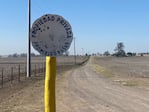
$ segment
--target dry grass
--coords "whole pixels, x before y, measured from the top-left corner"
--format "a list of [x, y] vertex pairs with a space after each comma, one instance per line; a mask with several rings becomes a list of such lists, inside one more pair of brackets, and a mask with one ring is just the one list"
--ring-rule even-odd
[[117, 82], [124, 86], [138, 86], [139, 85], [138, 81], [132, 80], [126, 80], [122, 79], [124, 80], [115, 80], [115, 82]]
[[[2, 85], [9, 87], [5, 84], [9, 82], [13, 83], [18, 82], [19, 78], [19, 75], [20, 77], [21, 82], [22, 81], [26, 80], [26, 58], [24, 57], [25, 58], [21, 57], [17, 57], [19, 58], [0, 58], [0, 88], [3, 87]], [[45, 57], [32, 57], [31, 64], [32, 73], [30, 74], [33, 76], [39, 76], [39, 74], [43, 73], [45, 70]], [[57, 69], [58, 73], [60, 71], [64, 71], [68, 69], [70, 69], [74, 66], [75, 62], [74, 61], [74, 57], [72, 56], [60, 56], [58, 57], [57, 58]], [[83, 62], [89, 58], [87, 57], [77, 56], [76, 59], [76, 63], [79, 64]], [[2, 67], [3, 69], [3, 81], [2, 79]], [[19, 64], [20, 66], [20, 75], [19, 74]], [[3, 82], [3, 85], [2, 83]]]
[[93, 69], [93, 71], [96, 71], [94, 72], [99, 73], [104, 76], [108, 78], [115, 76], [114, 75], [111, 70], [105, 67], [100, 64], [97, 63], [96, 58], [93, 58], [92, 60], [92, 64], [91, 65]]
[[112, 71], [108, 69], [97, 64], [92, 64], [92, 66], [93, 70], [97, 73], [99, 73], [105, 76], [111, 78], [109, 77], [113, 77], [113, 75]]
[[96, 72], [101, 74], [109, 78], [113, 78], [111, 79], [125, 86], [136, 86], [148, 88], [149, 86], [149, 57], [126, 57], [122, 58], [110, 57], [95, 57], [93, 60], [93, 67]]

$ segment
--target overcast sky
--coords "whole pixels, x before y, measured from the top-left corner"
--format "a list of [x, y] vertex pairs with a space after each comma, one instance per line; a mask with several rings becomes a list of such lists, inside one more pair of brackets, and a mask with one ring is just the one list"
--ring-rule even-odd
[[[32, 0], [32, 23], [41, 16], [45, 14], [57, 14], [62, 16], [69, 21], [72, 27], [74, 36], [76, 39], [76, 45], [77, 53], [81, 54], [84, 53], [98, 53], [96, 52], [102, 53], [107, 50], [113, 53], [117, 42], [123, 42], [125, 46], [125, 51], [140, 52], [145, 52], [149, 51], [149, 0]], [[0, 55], [5, 55], [15, 53], [26, 53], [27, 51], [27, 0], [0, 0]], [[73, 42], [69, 51], [73, 54]], [[36, 52], [33, 49], [32, 52]]]

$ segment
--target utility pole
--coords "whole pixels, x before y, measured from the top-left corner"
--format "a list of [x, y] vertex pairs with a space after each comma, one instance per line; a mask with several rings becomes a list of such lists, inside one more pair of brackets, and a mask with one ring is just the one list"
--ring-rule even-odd
[[75, 66], [76, 64], [76, 51], [75, 40], [75, 36], [74, 39], [74, 56]]
[[31, 55], [31, 50], [30, 37], [31, 23], [31, 0], [28, 0], [28, 42], [27, 55], [27, 77], [31, 77], [31, 56], [30, 53]]

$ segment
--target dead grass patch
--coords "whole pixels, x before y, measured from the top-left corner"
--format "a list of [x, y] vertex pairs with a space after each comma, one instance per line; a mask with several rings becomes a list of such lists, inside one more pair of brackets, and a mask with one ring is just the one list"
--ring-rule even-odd
[[139, 85], [137, 81], [131, 80], [128, 80], [124, 81], [119, 82], [124, 86], [138, 86]]
[[114, 75], [111, 70], [106, 68], [102, 66], [97, 63], [96, 64], [96, 59], [94, 58], [92, 58], [92, 62], [91, 66], [93, 67], [91, 67], [93, 70], [94, 71], [97, 73], [102, 75], [108, 78], [115, 76]]

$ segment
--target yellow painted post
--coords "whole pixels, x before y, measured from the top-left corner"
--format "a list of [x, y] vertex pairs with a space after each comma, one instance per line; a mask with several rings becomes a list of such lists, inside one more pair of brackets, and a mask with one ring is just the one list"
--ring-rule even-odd
[[55, 88], [56, 72], [56, 57], [54, 57], [46, 56], [46, 67], [45, 82], [45, 112], [56, 112], [56, 103], [55, 92]]

